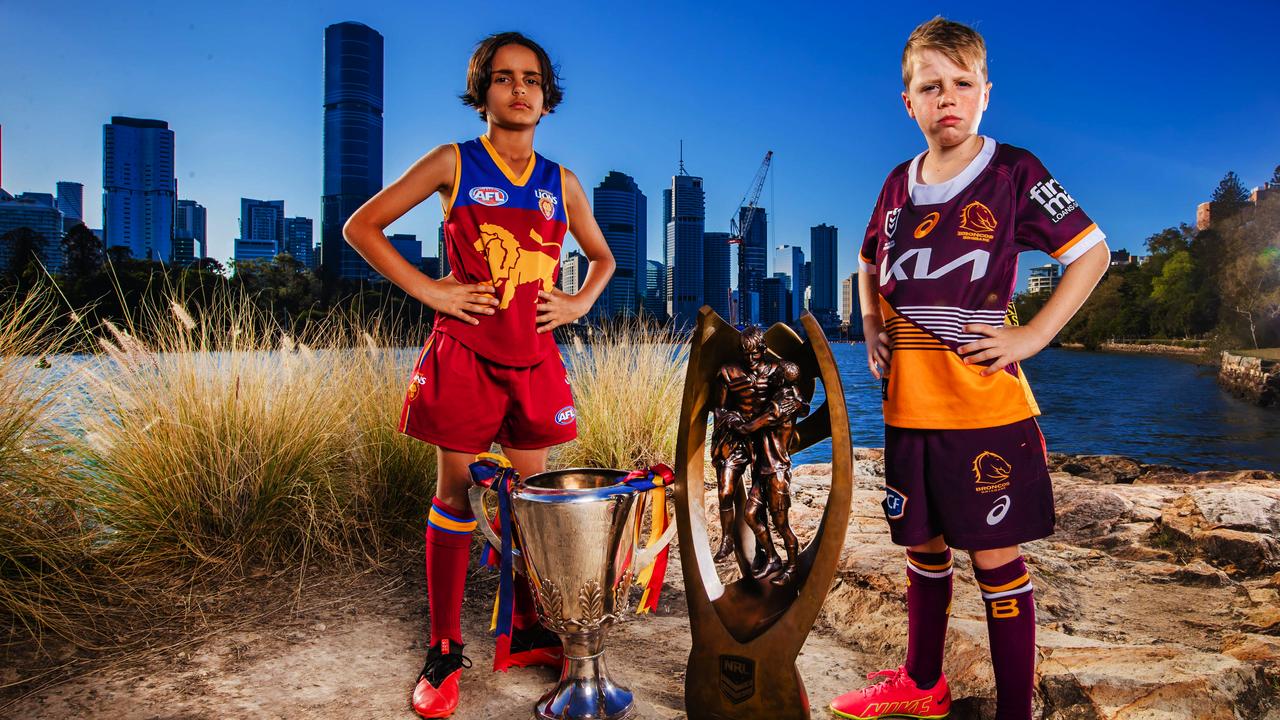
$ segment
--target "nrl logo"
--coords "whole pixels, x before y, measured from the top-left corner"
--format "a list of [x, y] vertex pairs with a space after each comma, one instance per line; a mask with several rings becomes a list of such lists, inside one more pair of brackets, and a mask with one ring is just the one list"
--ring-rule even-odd
[[719, 683], [722, 694], [733, 704], [740, 704], [755, 694], [755, 661], [749, 658], [729, 655], [720, 655], [720, 674]]
[[538, 205], [541, 212], [548, 221], [554, 216], [555, 209], [558, 204], [558, 198], [550, 191], [542, 189], [538, 189], [535, 194], [538, 199]]
[[899, 207], [888, 212], [885, 219], [884, 230], [886, 236], [891, 238], [895, 232], [897, 227], [898, 219], [902, 209]]

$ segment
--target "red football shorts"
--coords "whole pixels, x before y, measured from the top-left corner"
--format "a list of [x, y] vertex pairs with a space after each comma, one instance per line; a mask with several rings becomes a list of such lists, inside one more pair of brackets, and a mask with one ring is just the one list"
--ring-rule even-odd
[[470, 453], [488, 452], [494, 441], [503, 447], [519, 449], [540, 449], [572, 440], [577, 436], [576, 415], [567, 375], [559, 353], [553, 353], [537, 365], [525, 367], [511, 367], [490, 362], [447, 334], [432, 332], [416, 362], [405, 399], [399, 428], [401, 432], [444, 449]]

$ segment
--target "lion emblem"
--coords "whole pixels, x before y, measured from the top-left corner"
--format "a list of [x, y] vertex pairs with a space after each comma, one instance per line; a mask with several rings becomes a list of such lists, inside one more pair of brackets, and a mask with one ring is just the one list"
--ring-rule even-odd
[[485, 255], [493, 281], [500, 294], [500, 309], [508, 309], [518, 286], [531, 282], [540, 282], [544, 291], [550, 291], [554, 283], [553, 278], [557, 263], [559, 245], [555, 243], [544, 243], [540, 235], [534, 230], [529, 230], [529, 236], [542, 250], [532, 250], [524, 248], [511, 232], [498, 225], [486, 223], [480, 225], [480, 237], [474, 243], [474, 248]]

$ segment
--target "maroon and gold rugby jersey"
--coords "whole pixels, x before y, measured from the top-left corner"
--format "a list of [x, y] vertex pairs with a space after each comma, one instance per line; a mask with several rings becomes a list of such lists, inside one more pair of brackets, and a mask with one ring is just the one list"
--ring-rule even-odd
[[480, 324], [474, 325], [437, 312], [434, 329], [451, 336], [482, 357], [498, 364], [517, 367], [534, 365], [557, 349], [552, 333], [536, 334], [538, 290], [551, 291], [558, 273], [561, 248], [568, 226], [563, 193], [564, 168], [535, 153], [520, 175], [510, 169], [485, 137], [454, 145], [457, 157], [452, 197], [443, 201], [445, 214], [444, 229], [447, 258], [454, 277], [463, 284], [492, 283], [500, 303], [493, 315], [475, 314]]
[[869, 223], [860, 255], [860, 271], [877, 275], [882, 316], [894, 350], [883, 409], [887, 426], [926, 429], [968, 429], [1004, 425], [1038, 415], [1040, 411], [1018, 364], [983, 378], [984, 364], [965, 365], [956, 349], [983, 336], [962, 331], [966, 324], [1004, 325], [1016, 281], [1018, 253], [1040, 249], [1066, 266], [1106, 237], [1031, 152], [984, 137], [982, 149], [962, 173], [944, 183], [926, 185], [917, 181], [922, 154], [894, 169], [886, 179]]

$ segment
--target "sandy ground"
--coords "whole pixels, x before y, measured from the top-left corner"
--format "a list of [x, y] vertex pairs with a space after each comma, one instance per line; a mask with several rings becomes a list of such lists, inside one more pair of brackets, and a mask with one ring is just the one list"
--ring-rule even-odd
[[[353, 579], [327, 579], [317, 583], [291, 604], [289, 586], [251, 587], [234, 601], [241, 606], [202, 630], [199, 637], [177, 635], [157, 642], [158, 648], [126, 660], [83, 664], [59, 683], [22, 694], [0, 695], [0, 716], [37, 720], [78, 717], [109, 717], [122, 719], [213, 718], [415, 718], [407, 699], [426, 652], [427, 605], [421, 569], [416, 565], [399, 573], [372, 573]], [[633, 616], [611, 631], [608, 660], [615, 679], [635, 691], [639, 718], [683, 718], [683, 675], [691, 641], [684, 598], [678, 588], [665, 594], [656, 614]], [[455, 719], [528, 718], [534, 701], [555, 683], [557, 673], [548, 668], [523, 668], [504, 673], [492, 672], [493, 642], [487, 630], [495, 577], [486, 571], [472, 571], [462, 622], [474, 668], [463, 673], [463, 700]], [[797, 663], [818, 717], [828, 717], [825, 707], [830, 698], [860, 683], [869, 661], [821, 630], [811, 635]], [[283, 603], [285, 607], [253, 621], [237, 619]], [[679, 578], [678, 555], [674, 553], [669, 579]], [[10, 668], [9, 677], [30, 671]]]

